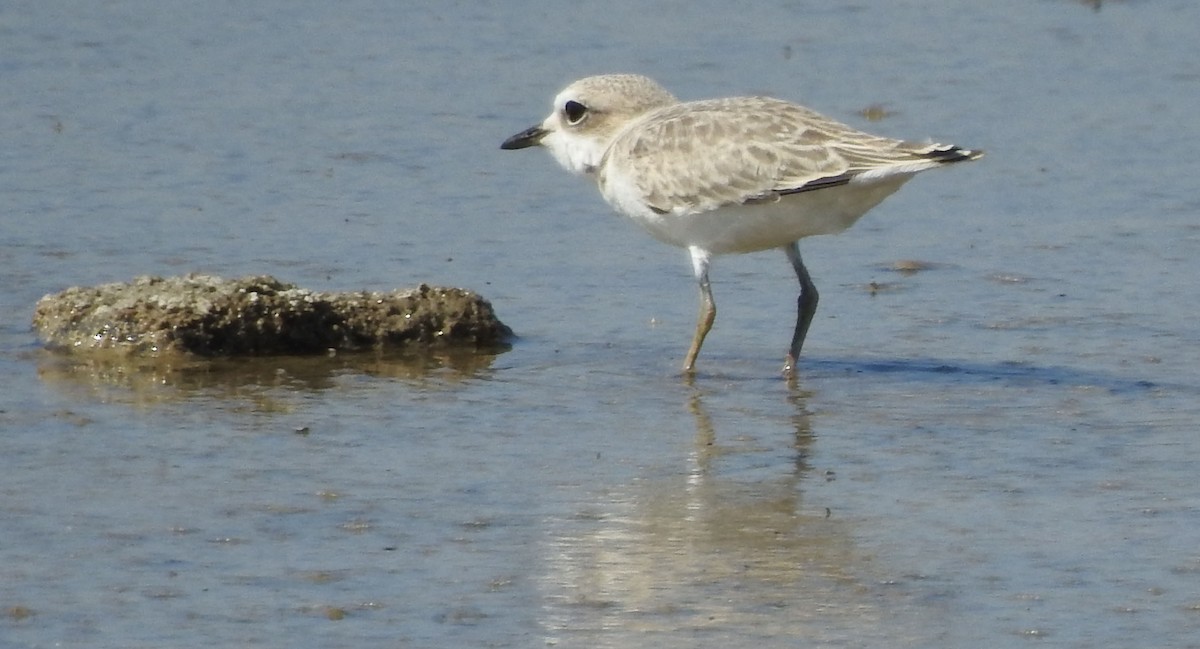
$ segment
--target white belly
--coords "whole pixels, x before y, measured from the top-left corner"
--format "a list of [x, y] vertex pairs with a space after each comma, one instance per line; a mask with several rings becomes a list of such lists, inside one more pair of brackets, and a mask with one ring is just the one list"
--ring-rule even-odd
[[838, 233], [850, 227], [869, 210], [898, 189], [910, 178], [912, 174], [903, 174], [869, 182], [852, 182], [845, 185], [785, 196], [775, 202], [732, 205], [702, 212], [674, 211], [662, 214], [618, 191], [605, 191], [605, 198], [613, 207], [630, 218], [662, 242], [681, 247], [697, 247], [714, 254], [745, 253], [779, 247], [808, 236]]

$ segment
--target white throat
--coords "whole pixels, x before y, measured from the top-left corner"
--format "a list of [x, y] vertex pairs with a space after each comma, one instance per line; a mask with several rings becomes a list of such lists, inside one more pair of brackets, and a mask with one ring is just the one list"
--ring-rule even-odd
[[555, 128], [545, 136], [541, 143], [553, 156], [560, 165], [573, 173], [581, 175], [588, 175], [594, 173], [598, 167], [610, 143], [604, 142], [574, 133], [569, 133]]

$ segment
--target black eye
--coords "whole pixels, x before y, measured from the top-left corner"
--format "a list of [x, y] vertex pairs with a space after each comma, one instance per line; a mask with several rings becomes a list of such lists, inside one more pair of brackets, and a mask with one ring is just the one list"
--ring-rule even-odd
[[569, 100], [564, 105], [564, 112], [570, 125], [578, 124], [585, 116], [587, 112], [587, 107], [580, 103], [573, 100]]

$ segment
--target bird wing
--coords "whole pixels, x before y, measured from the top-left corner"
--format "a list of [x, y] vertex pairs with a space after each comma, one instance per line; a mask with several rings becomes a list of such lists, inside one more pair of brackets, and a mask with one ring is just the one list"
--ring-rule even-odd
[[601, 184], [608, 175], [618, 174], [636, 186], [644, 203], [658, 213], [691, 213], [707, 211], [726, 205], [778, 200], [781, 195], [812, 191], [845, 184], [862, 175], [862, 180], [918, 171], [946, 162], [977, 157], [978, 153], [946, 145], [910, 143], [866, 134], [799, 105], [762, 96], [688, 102], [656, 110], [629, 124], [617, 135], [601, 163]]

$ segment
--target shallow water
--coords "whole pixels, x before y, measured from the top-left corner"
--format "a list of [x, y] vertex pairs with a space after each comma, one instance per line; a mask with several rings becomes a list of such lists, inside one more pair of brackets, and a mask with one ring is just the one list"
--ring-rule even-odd
[[[630, 4], [401, 7], [391, 3], [208, 5], [113, 2], [61, 9], [45, 2], [1, 8], [0, 190], [6, 198], [0, 292], [0, 644], [6, 647], [339, 646], [842, 646], [849, 647], [1200, 646], [1200, 489], [1195, 478], [1200, 387], [1197, 305], [1196, 91], [1195, 3], [1025, 1], [974, 6], [777, 2], [759, 14], [708, 2], [650, 15]], [[500, 152], [499, 141], [544, 116], [551, 96], [571, 78], [602, 71], [644, 71], [684, 98], [762, 92], [801, 101], [843, 120], [896, 137], [932, 136], [989, 151], [984, 161], [917, 178], [847, 233], [802, 244], [823, 299], [794, 385], [777, 378], [794, 312], [794, 277], [780, 253], [717, 259], [713, 282], [720, 313], [692, 383], [678, 376], [698, 299], [684, 252], [663, 247], [611, 214], [593, 190], [535, 152]], [[522, 338], [501, 354], [289, 359], [141, 366], [66, 358], [40, 350], [28, 327], [35, 300], [67, 286], [191, 272], [270, 273], [312, 289], [388, 289], [426, 282], [480, 290]], [[888, 112], [878, 123], [858, 115], [873, 104]]]

